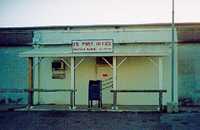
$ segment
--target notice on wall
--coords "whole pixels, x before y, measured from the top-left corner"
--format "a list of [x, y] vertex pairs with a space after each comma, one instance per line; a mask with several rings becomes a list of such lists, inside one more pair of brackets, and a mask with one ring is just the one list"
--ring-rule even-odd
[[73, 52], [77, 53], [82, 52], [112, 52], [113, 48], [113, 40], [73, 40], [72, 42], [72, 46]]

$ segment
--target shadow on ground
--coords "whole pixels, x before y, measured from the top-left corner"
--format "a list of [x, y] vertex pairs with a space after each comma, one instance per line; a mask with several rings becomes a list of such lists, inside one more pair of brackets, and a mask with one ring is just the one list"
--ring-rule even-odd
[[125, 112], [76, 112], [54, 111], [45, 111], [41, 112], [37, 111], [25, 112], [27, 111], [20, 111], [12, 112], [0, 112], [0, 130], [200, 130], [200, 113], [179, 113], [175, 114], [159, 113], [147, 113]]

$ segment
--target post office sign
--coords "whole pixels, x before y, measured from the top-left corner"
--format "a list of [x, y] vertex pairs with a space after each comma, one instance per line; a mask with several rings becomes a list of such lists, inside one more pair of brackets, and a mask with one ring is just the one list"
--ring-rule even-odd
[[73, 52], [77, 53], [80, 52], [112, 52], [113, 50], [113, 40], [109, 39], [110, 40], [73, 40], [72, 42], [72, 46]]

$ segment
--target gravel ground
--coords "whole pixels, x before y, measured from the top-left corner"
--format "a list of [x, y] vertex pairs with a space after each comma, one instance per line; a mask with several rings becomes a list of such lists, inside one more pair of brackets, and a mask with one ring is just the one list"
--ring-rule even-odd
[[200, 113], [181, 113], [173, 114], [161, 113], [163, 114], [157, 113], [147, 113], [125, 112], [75, 112], [53, 111], [48, 111], [50, 112], [44, 111], [33, 111], [27, 112], [23, 111], [13, 112], [0, 112], [0, 130], [200, 130]]

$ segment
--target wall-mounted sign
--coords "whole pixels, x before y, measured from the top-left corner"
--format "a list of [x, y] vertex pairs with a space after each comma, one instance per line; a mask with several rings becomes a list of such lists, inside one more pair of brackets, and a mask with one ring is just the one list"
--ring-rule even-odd
[[73, 40], [72, 42], [72, 46], [73, 52], [112, 52], [113, 47], [112, 43], [113, 45], [113, 40]]

